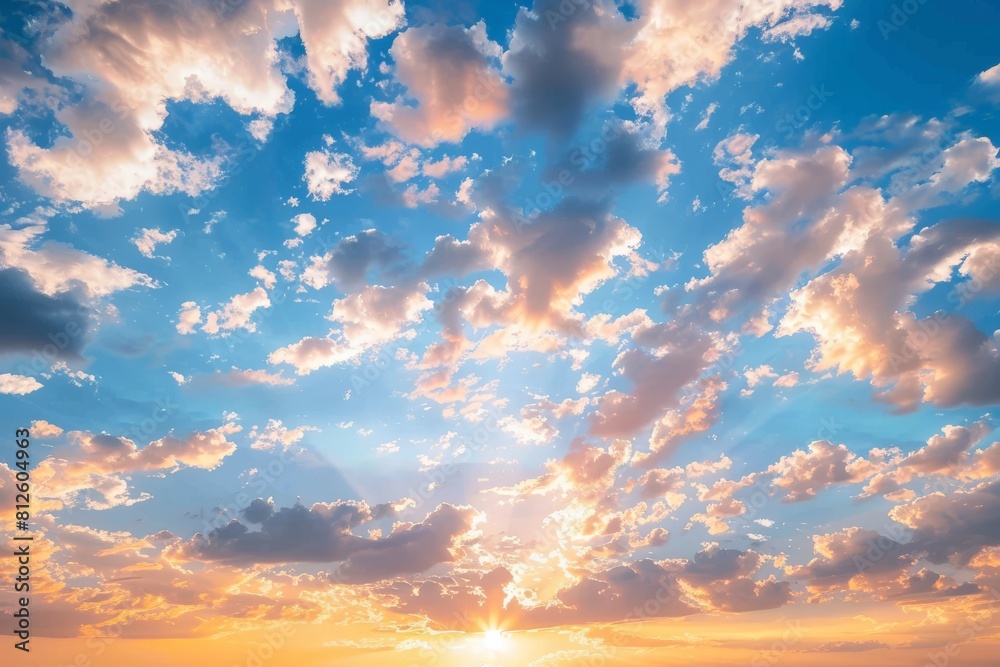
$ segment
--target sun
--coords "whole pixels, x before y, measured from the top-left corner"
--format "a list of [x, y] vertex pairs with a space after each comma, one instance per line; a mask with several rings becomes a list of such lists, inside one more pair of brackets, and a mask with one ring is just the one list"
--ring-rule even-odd
[[492, 652], [498, 652], [504, 649], [508, 645], [509, 641], [507, 634], [499, 629], [490, 629], [483, 632], [481, 641], [484, 648]]

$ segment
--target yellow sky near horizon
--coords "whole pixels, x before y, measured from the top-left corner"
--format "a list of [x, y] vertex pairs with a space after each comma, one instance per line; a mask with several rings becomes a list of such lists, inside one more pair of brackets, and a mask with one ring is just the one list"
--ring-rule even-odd
[[163, 639], [69, 638], [32, 637], [32, 653], [17, 658], [24, 667], [92, 667], [127, 665], [150, 667], [209, 664], [224, 667], [371, 667], [388, 665], [406, 667], [550, 667], [577, 665], [619, 667], [666, 666], [728, 667], [732, 665], [810, 667], [842, 666], [847, 660], [886, 667], [981, 667], [994, 660], [1000, 645], [1000, 618], [988, 608], [968, 609], [879, 605], [865, 611], [879, 614], [877, 619], [864, 613], [838, 615], [840, 605], [812, 605], [744, 614], [701, 614], [686, 618], [607, 625], [573, 626], [520, 631], [434, 632], [422, 628], [355, 623], [291, 624], [206, 638]]

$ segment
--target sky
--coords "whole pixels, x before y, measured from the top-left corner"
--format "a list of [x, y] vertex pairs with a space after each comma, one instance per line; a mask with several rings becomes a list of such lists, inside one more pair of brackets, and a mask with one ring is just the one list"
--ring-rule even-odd
[[[1000, 401], [1000, 53], [996, 2], [913, 0], [541, 0], [519, 3], [367, 0], [85, 0], [5, 3], [0, 22], [0, 395], [0, 523], [7, 538], [31, 535], [30, 653], [15, 648], [16, 559], [0, 560], [2, 653], [19, 665], [431, 666], [508, 667], [691, 665], [984, 665], [1000, 647], [1000, 439], [993, 412]], [[28, 530], [15, 523], [20, 461], [31, 476]]]

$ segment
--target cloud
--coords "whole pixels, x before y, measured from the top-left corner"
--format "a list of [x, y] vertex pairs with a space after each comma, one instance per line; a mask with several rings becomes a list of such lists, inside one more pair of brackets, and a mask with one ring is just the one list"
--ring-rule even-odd
[[[210, 335], [226, 335], [230, 332], [241, 329], [251, 333], [256, 331], [256, 325], [251, 319], [254, 312], [261, 308], [269, 308], [271, 303], [266, 291], [259, 286], [252, 291], [244, 294], [237, 294], [219, 310], [208, 312], [201, 329]], [[196, 308], [186, 308], [182, 306], [181, 321], [178, 325], [178, 331], [185, 320], [184, 316], [193, 317]]]
[[773, 485], [787, 492], [785, 502], [794, 503], [812, 499], [822, 490], [835, 484], [846, 484], [857, 483], [869, 478], [883, 467], [888, 454], [887, 450], [873, 450], [868, 458], [859, 457], [843, 445], [836, 445], [824, 439], [809, 444], [808, 451], [798, 450], [787, 456], [782, 457], [779, 461], [768, 468], [766, 472], [774, 475]]
[[592, 391], [600, 382], [602, 378], [599, 374], [588, 373], [584, 373], [577, 383], [576, 388], [577, 393], [581, 394], [586, 394]]
[[695, 126], [695, 131], [699, 131], [707, 129], [712, 116], [718, 108], [718, 103], [713, 102], [705, 109], [700, 122]]
[[305, 172], [303, 177], [310, 195], [314, 200], [327, 201], [334, 195], [348, 194], [352, 191], [343, 186], [355, 180], [359, 172], [359, 168], [355, 166], [351, 157], [344, 153], [333, 152], [325, 149], [306, 153], [305, 160]]
[[944, 597], [981, 592], [976, 582], [961, 586], [948, 584], [952, 580], [926, 568], [915, 574], [908, 574], [911, 567], [920, 562], [949, 569], [966, 568], [978, 557], [986, 557], [998, 546], [997, 511], [1000, 507], [1000, 483], [994, 480], [968, 490], [960, 490], [948, 495], [935, 492], [896, 506], [888, 513], [892, 522], [887, 524], [883, 534], [855, 527], [813, 538], [816, 557], [805, 566], [788, 568], [788, 577], [805, 580], [814, 595], [821, 596], [849, 590], [883, 599], [916, 595], [922, 597], [932, 593]]
[[228, 424], [222, 427], [181, 437], [170, 434], [139, 448], [136, 443], [128, 438], [80, 431], [71, 431], [66, 435], [70, 443], [68, 448], [56, 451], [39, 463], [34, 475], [38, 495], [43, 498], [55, 499], [64, 504], [83, 504], [90, 509], [106, 509], [121, 505], [129, 505], [149, 499], [151, 495], [144, 493], [137, 497], [130, 496], [128, 478], [132, 473], [165, 471], [174, 472], [185, 467], [213, 470], [237, 449], [226, 437], [241, 428]]
[[[224, 154], [206, 158], [167, 145], [157, 136], [168, 114], [166, 101], [180, 100], [201, 103], [219, 99], [241, 115], [257, 115], [248, 126], [258, 142], [265, 138], [277, 114], [290, 112], [295, 97], [284, 82], [276, 41], [299, 33], [305, 48], [304, 66], [307, 82], [323, 103], [339, 103], [337, 89], [350, 70], [366, 68], [368, 41], [388, 35], [404, 24], [403, 4], [394, 0], [371, 2], [359, 0], [274, 2], [270, 0], [234, 7], [186, 0], [154, 6], [139, 0], [123, 2], [93, 2], [73, 6], [72, 15], [58, 22], [42, 48], [42, 61], [58, 80], [80, 88], [79, 102], [53, 105], [57, 120], [69, 128], [69, 135], [58, 138], [51, 147], [42, 148], [21, 130], [8, 130], [8, 154], [21, 179], [41, 194], [59, 202], [76, 202], [104, 212], [116, 212], [119, 200], [135, 198], [142, 191], [163, 194], [180, 191], [193, 196], [217, 185], [227, 160]], [[12, 110], [19, 89], [30, 83], [22, 76], [4, 77], [3, 111]]]
[[761, 383], [764, 379], [778, 377], [771, 366], [767, 365], [762, 365], [753, 369], [748, 367], [744, 369], [744, 376], [747, 381], [747, 385], [752, 388]]
[[[521, 8], [518, 12], [508, 51], [503, 56], [503, 73], [513, 79], [510, 88], [510, 107], [520, 126], [530, 130], [543, 130], [559, 137], [570, 137], [581, 122], [585, 109], [599, 100], [612, 100], [620, 86], [625, 46], [635, 35], [635, 28], [626, 21], [615, 6], [608, 2], [576, 6], [572, 19], [564, 19], [557, 0], [537, 0], [531, 8]], [[564, 20], [564, 24], [553, 30], [552, 15]]]
[[[658, 195], [657, 202], [662, 203], [668, 200], [668, 191], [671, 178], [681, 172], [681, 164], [672, 150], [662, 148], [654, 126], [647, 121], [624, 121], [616, 118], [606, 121], [593, 138], [567, 149], [560, 159], [546, 171], [546, 182], [543, 186], [549, 193], [560, 188], [562, 183], [567, 183], [567, 190], [578, 197], [589, 200], [601, 200], [637, 182], [655, 184]], [[542, 205], [545, 193], [538, 193], [534, 203]]]
[[841, 641], [825, 643], [815, 647], [812, 651], [824, 653], [829, 652], [861, 652], [866, 651], [893, 648], [886, 643], [876, 640], [867, 640], [858, 642], [850, 641]]
[[147, 275], [94, 255], [76, 249], [65, 243], [53, 241], [38, 242], [46, 230], [45, 216], [50, 212], [39, 210], [31, 215], [18, 220], [19, 227], [15, 228], [10, 225], [0, 225], [0, 266], [21, 269], [27, 273], [41, 292], [50, 296], [60, 293], [77, 291], [85, 297], [94, 299], [110, 295], [118, 291], [138, 286], [145, 287], [156, 287], [157, 283]]
[[994, 99], [1000, 99], [1000, 63], [994, 66], [977, 74], [974, 80], [975, 85], [988, 93]]
[[775, 608], [792, 600], [790, 583], [777, 581], [773, 578], [755, 580], [751, 577], [758, 571], [762, 559], [755, 552], [722, 549], [713, 546], [698, 552], [692, 560], [663, 561], [641, 560], [586, 574], [580, 581], [558, 592], [553, 603], [524, 610], [516, 622], [519, 627], [545, 627], [568, 624], [596, 623], [643, 618], [683, 617], [702, 611], [736, 612]]
[[217, 371], [210, 375], [198, 376], [192, 379], [201, 384], [232, 386], [266, 385], [274, 387], [281, 386], [291, 386], [295, 384], [294, 378], [285, 377], [279, 373], [272, 373], [265, 370], [245, 370], [234, 367], [228, 371]]
[[7, 373], [0, 374], [0, 375], [0, 394], [15, 395], [23, 395], [31, 393], [43, 387], [35, 378]]
[[800, 13], [787, 20], [781, 22], [766, 29], [763, 34], [763, 40], [768, 41], [792, 42], [797, 36], [808, 36], [815, 30], [824, 30], [830, 27], [833, 22], [831, 18], [824, 15], [812, 13]]
[[976, 455], [974, 465], [969, 454], [970, 450], [981, 442], [992, 430], [992, 426], [986, 419], [967, 426], [949, 425], [944, 427], [941, 434], [935, 435], [927, 440], [926, 446], [905, 456], [896, 456], [892, 462], [893, 466], [881, 471], [870, 480], [861, 495], [862, 498], [893, 494], [913, 479], [935, 474], [942, 474], [957, 478], [973, 472], [969, 468], [977, 468], [990, 458], [985, 453]]
[[[663, 125], [669, 115], [663, 103], [664, 97], [681, 86], [716, 79], [732, 58], [734, 46], [754, 28], [773, 28], [778, 24], [776, 34], [809, 34], [810, 23], [823, 22], [815, 10], [824, 7], [834, 11], [841, 7], [843, 0], [781, 0], [771, 3], [748, 5], [737, 0], [713, 0], [698, 4], [688, 3], [679, 5], [671, 0], [646, 0], [638, 5], [637, 33], [628, 41], [620, 77], [635, 82], [639, 92], [631, 102], [637, 110], [653, 115]], [[597, 40], [591, 40], [594, 46], [606, 51], [608, 47]], [[618, 48], [617, 37], [610, 42]], [[786, 18], [784, 29], [778, 22]]]
[[[585, 315], [577, 310], [586, 296], [622, 271], [616, 260], [623, 257], [630, 263], [639, 263], [636, 251], [642, 236], [625, 221], [607, 213], [602, 204], [566, 198], [555, 208], [542, 212], [529, 221], [510, 210], [502, 197], [492, 193], [489, 210], [483, 209], [482, 219], [470, 228], [468, 239], [460, 241], [450, 236], [437, 237], [433, 250], [426, 255], [416, 274], [429, 279], [438, 274], [453, 275], [494, 268], [506, 276], [506, 290], [498, 290], [482, 279], [469, 287], [455, 287], [438, 313], [446, 328], [443, 341], [428, 348], [419, 366], [429, 372], [418, 378], [416, 395], [428, 395], [429, 383], [437, 383], [452, 372], [464, 353], [474, 359], [501, 358], [520, 349], [553, 353], [566, 346], [564, 336], [582, 337], [586, 335]], [[474, 345], [465, 336], [463, 326], [466, 321], [478, 329], [499, 325]], [[443, 372], [430, 370], [447, 366]]]
[[532, 222], [513, 234], [509, 234], [512, 221], [501, 216], [483, 216], [492, 229], [484, 225], [469, 233], [485, 253], [491, 253], [493, 261], [506, 275], [508, 292], [504, 294], [501, 308], [507, 321], [517, 322], [533, 331], [552, 330], [566, 332], [581, 332], [582, 318], [575, 310], [585, 296], [618, 273], [613, 263], [616, 258], [629, 256], [641, 243], [641, 233], [623, 220], [605, 213], [598, 207], [565, 199], [557, 208], [540, 213]]
[[654, 355], [640, 348], [627, 349], [619, 354], [613, 364], [618, 372], [633, 383], [631, 393], [612, 390], [598, 399], [591, 425], [591, 432], [602, 437], [628, 437], [651, 424], [669, 409], [679, 406], [678, 392], [696, 379], [707, 365], [705, 357], [711, 348], [711, 341], [706, 337], [693, 333], [683, 344], [679, 336], [677, 344]]
[[521, 410], [521, 419], [510, 416], [503, 417], [498, 422], [498, 426], [506, 433], [513, 437], [518, 443], [530, 445], [547, 445], [553, 443], [560, 433], [541, 415], [530, 409], [526, 408]]
[[437, 185], [433, 183], [422, 190], [416, 185], [412, 184], [403, 191], [401, 198], [401, 203], [408, 208], [416, 208], [423, 204], [432, 204], [436, 202], [439, 195], [440, 191]]
[[402, 247], [390, 237], [374, 228], [341, 239], [334, 248], [321, 256], [312, 256], [301, 277], [302, 282], [318, 290], [331, 284], [341, 291], [347, 293], [357, 291], [367, 285], [369, 273], [374, 269], [382, 270], [384, 276], [391, 278], [399, 275], [398, 269], [403, 263]]
[[[556, 596], [556, 605], [526, 611], [523, 623], [529, 627], [537, 627], [618, 620], [634, 617], [636, 608], [642, 609], [643, 617], [683, 617], [697, 612], [680, 599], [676, 573], [649, 560], [641, 560], [630, 564], [617, 566], [604, 571], [588, 574], [577, 583], [559, 592]], [[646, 610], [647, 603], [652, 612]]]
[[986, 137], [973, 137], [966, 134], [960, 136], [958, 141], [936, 154], [925, 148], [931, 155], [924, 154], [921, 168], [895, 175], [891, 185], [901, 206], [909, 210], [930, 208], [947, 203], [953, 196], [962, 192], [971, 184], [986, 182], [994, 171], [1000, 167], [1000, 150]]
[[262, 265], [258, 264], [249, 271], [248, 275], [257, 279], [262, 283], [265, 290], [273, 289], [278, 279], [275, 274], [267, 269]]
[[342, 562], [338, 572], [343, 581], [354, 582], [378, 581], [405, 574], [419, 573], [441, 563], [452, 563], [461, 549], [460, 542], [473, 528], [479, 515], [472, 507], [441, 504], [418, 523], [398, 522], [387, 536], [375, 538], [363, 538], [352, 533], [351, 529], [373, 520], [392, 515], [392, 507], [380, 505], [372, 508], [363, 502], [339, 501], [332, 503], [317, 503], [308, 508], [300, 504], [276, 510], [273, 505], [258, 498], [244, 512], [244, 521], [260, 525], [258, 530], [250, 531], [245, 523], [235, 520], [207, 535], [199, 534], [183, 545], [182, 553], [189, 558], [204, 561], [218, 561], [234, 564], [309, 562]]
[[784, 387], [786, 388], [798, 385], [799, 377], [798, 373], [793, 371], [779, 377], [774, 381], [772, 386], [777, 387]]
[[33, 435], [37, 437], [52, 438], [62, 435], [63, 429], [44, 420], [37, 420], [32, 422], [30, 430]]
[[647, 499], [666, 497], [670, 494], [675, 494], [676, 499], [680, 500], [679, 492], [685, 485], [684, 469], [679, 467], [672, 469], [655, 468], [645, 472], [636, 482], [637, 486], [640, 490], [640, 498]]
[[485, 23], [481, 21], [469, 28], [439, 25], [410, 27], [396, 38], [389, 52], [395, 64], [394, 76], [407, 90], [407, 94], [417, 102], [411, 106], [402, 96], [391, 102], [371, 102], [371, 115], [386, 123], [392, 132], [407, 142], [425, 146], [433, 146], [442, 142], [459, 142], [471, 129], [490, 129], [507, 114], [507, 94], [505, 82], [494, 64], [501, 56], [501, 47], [487, 38]]
[[351, 69], [365, 69], [367, 65], [367, 41], [387, 36], [405, 24], [404, 5], [397, 0], [339, 0], [331, 2], [324, 0], [296, 0], [292, 3], [300, 28], [300, 35], [306, 51], [307, 79], [310, 87], [321, 101], [327, 104], [338, 104], [340, 100], [337, 90]]
[[753, 195], [751, 184], [754, 168], [752, 149], [760, 135], [737, 132], [718, 143], [713, 151], [713, 160], [716, 165], [722, 167], [719, 172], [719, 177], [723, 180], [734, 184], [734, 195], [749, 200]]
[[183, 303], [178, 314], [178, 321], [176, 325], [176, 330], [183, 335], [189, 335], [195, 333], [195, 328], [201, 321], [201, 310], [197, 303], [193, 301], [189, 301]]
[[298, 375], [306, 375], [320, 368], [354, 361], [365, 352], [407, 335], [408, 327], [421, 321], [423, 312], [432, 308], [434, 304], [425, 296], [429, 288], [425, 282], [396, 287], [368, 286], [357, 293], [336, 301], [329, 319], [340, 324], [340, 328], [324, 338], [308, 337], [271, 353], [267, 360], [272, 364], [286, 363], [294, 366]]
[[679, 407], [669, 410], [655, 422], [649, 439], [650, 453], [637, 453], [633, 462], [648, 467], [672, 455], [681, 445], [714, 426], [720, 415], [721, 409], [721, 395], [729, 386], [716, 375], [701, 379], [689, 387], [689, 393], [680, 399]]
[[421, 168], [419, 162], [420, 153], [419, 149], [414, 148], [406, 152], [402, 155], [391, 169], [386, 170], [385, 174], [391, 182], [399, 183], [407, 181], [413, 178], [419, 174]]
[[433, 178], [442, 178], [451, 173], [464, 169], [468, 163], [468, 159], [464, 156], [457, 156], [453, 158], [445, 155], [436, 161], [427, 161], [421, 167], [423, 175]]
[[[704, 308], [712, 310], [706, 316], [716, 322], [759, 307], [764, 301], [793, 286], [799, 275], [828, 256], [851, 231], [849, 224], [860, 226], [870, 219], [871, 199], [879, 195], [859, 191], [846, 195], [840, 207], [832, 207], [837, 193], [847, 182], [849, 175], [850, 155], [839, 146], [822, 146], [810, 152], [780, 151], [756, 164], [749, 186], [755, 191], [769, 190], [773, 196], [764, 204], [744, 211], [744, 224], [729, 232], [724, 240], [708, 248], [703, 255], [710, 277], [689, 281], [687, 289], [698, 294], [711, 290], [717, 297], [706, 297]], [[793, 228], [797, 221], [811, 219], [815, 213], [822, 217], [810, 225]], [[861, 216], [853, 212], [860, 209]]]
[[319, 428], [308, 426], [289, 428], [284, 426], [281, 420], [270, 419], [264, 427], [253, 426], [248, 436], [253, 442], [250, 447], [257, 450], [270, 451], [280, 446], [282, 450], [287, 450], [293, 445], [301, 441], [307, 432], [320, 432]]
[[187, 100], [198, 102], [218, 97], [239, 113], [257, 112], [269, 116], [288, 110], [292, 99], [279, 70], [271, 32], [258, 29], [268, 8], [255, 5], [238, 12], [220, 12], [202, 3], [187, 1], [157, 7], [155, 22], [148, 5], [132, 1], [111, 3], [97, 2], [75, 6], [72, 17], [59, 23], [42, 51], [45, 65], [56, 77], [68, 77], [83, 87], [80, 102], [56, 109], [56, 118], [69, 128], [69, 136], [60, 137], [49, 149], [37, 146], [21, 130], [8, 130], [8, 153], [21, 178], [40, 193], [57, 201], [78, 201], [91, 208], [114, 210], [119, 199], [131, 199], [144, 189], [157, 194], [182, 191], [192, 196], [213, 186], [221, 171], [221, 158], [201, 159], [189, 153], [169, 148], [154, 137], [167, 115], [163, 100]]
[[48, 88], [47, 84], [44, 80], [30, 73], [30, 54], [22, 47], [11, 40], [5, 39], [0, 42], [0, 115], [12, 114], [18, 109], [20, 101], [26, 91], [44, 90]]
[[306, 213], [301, 213], [293, 217], [292, 221], [295, 225], [294, 231], [299, 236], [308, 236], [316, 228], [317, 224], [316, 218], [312, 214]]
[[876, 397], [908, 412], [923, 402], [952, 406], [966, 403], [982, 405], [992, 403], [1000, 393], [1000, 359], [996, 341], [979, 331], [970, 320], [943, 310], [920, 319], [908, 308], [915, 296], [925, 292], [939, 282], [949, 281], [953, 267], [996, 242], [998, 234], [990, 222], [970, 220], [947, 220], [919, 231], [904, 248], [898, 248], [890, 237], [876, 236], [844, 257], [839, 267], [813, 280], [791, 294], [792, 304], [779, 326], [779, 337], [806, 330], [815, 337], [817, 345], [810, 368], [817, 372], [833, 369], [869, 380], [877, 390]]
[[43, 357], [48, 365], [60, 359], [71, 360], [80, 359], [83, 348], [88, 340], [92, 325], [92, 310], [72, 294], [47, 295], [37, 290], [27, 271], [11, 268], [0, 268], [0, 308], [7, 315], [0, 322], [0, 353], [28, 356], [35, 354]]
[[138, 231], [131, 241], [143, 256], [149, 258], [153, 258], [157, 244], [169, 244], [176, 238], [177, 230], [171, 230], [167, 232], [163, 232], [158, 228], [149, 229], [143, 228]]
[[912, 532], [912, 538], [907, 544], [907, 551], [921, 555], [931, 563], [937, 565], [965, 566], [988, 547], [994, 547], [1000, 544], [1000, 534], [996, 530], [1000, 521], [1000, 481], [992, 480], [965, 492], [960, 491], [950, 495], [933, 493], [894, 507], [889, 514], [892, 519], [908, 527]]

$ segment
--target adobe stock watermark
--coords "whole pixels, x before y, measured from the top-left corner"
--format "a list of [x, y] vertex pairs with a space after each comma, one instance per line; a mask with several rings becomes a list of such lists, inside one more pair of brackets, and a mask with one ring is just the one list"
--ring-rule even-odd
[[[750, 495], [743, 501], [746, 508], [745, 513], [730, 518], [730, 520], [740, 523], [744, 529], [756, 529], [752, 524], [756, 522], [762, 510], [767, 507], [773, 497], [770, 477], [756, 479], [754, 484], [749, 487]], [[844, 427], [833, 417], [822, 417], [820, 421], [820, 425], [816, 432], [815, 440], [826, 440], [831, 441]]]
[[[89, 636], [85, 642], [86, 650], [78, 652], [71, 663], [61, 664], [57, 667], [99, 667], [103, 662], [98, 660], [112, 644], [122, 637], [125, 629], [130, 623], [126, 621], [122, 621], [100, 626], [101, 636]], [[147, 591], [142, 591], [143, 595]]]
[[203, 523], [203, 535], [207, 541], [211, 541], [211, 532], [222, 529], [232, 521], [238, 519], [240, 513], [249, 507], [253, 500], [264, 497], [263, 495], [285, 472], [290, 464], [294, 462], [295, 458], [290, 449], [282, 449], [278, 456], [274, 457], [263, 470], [259, 470], [252, 478], [247, 489], [238, 493], [233, 501], [218, 509], [214, 518], [204, 518]]
[[246, 647], [245, 658], [242, 662], [234, 663], [231, 667], [262, 667], [269, 661], [274, 658], [278, 651], [285, 647], [289, 640], [295, 633], [295, 626], [290, 623], [284, 623], [279, 626], [263, 633], [263, 641], [258, 641]]
[[884, 524], [881, 532], [877, 538], [872, 538], [867, 541], [868, 550], [862, 555], [854, 554], [852, 561], [859, 575], [874, 567], [881, 561], [896, 550], [904, 546], [913, 537], [913, 530], [901, 524], [893, 522]]
[[471, 462], [473, 454], [485, 452], [493, 438], [500, 430], [500, 423], [505, 415], [493, 405], [487, 411], [487, 415], [477, 424], [472, 433], [472, 442], [468, 444], [462, 443], [465, 448], [461, 454], [426, 471], [422, 481], [410, 489], [407, 496], [415, 502], [408, 507], [408, 511], [416, 511], [425, 506], [435, 493], [445, 482], [458, 473], [460, 464]]
[[[85, 333], [85, 329], [78, 323], [77, 319], [70, 319], [61, 329], [54, 332], [50, 331], [47, 336], [49, 342], [38, 348], [32, 350], [31, 357], [29, 364], [20, 363], [17, 368], [17, 372], [22, 375], [28, 375], [49, 370], [70, 349], [72, 344]], [[75, 310], [74, 315], [81, 321], [86, 321], [92, 311], [87, 305], [79, 304]]]
[[[629, 623], [648, 620], [661, 617], [666, 608], [670, 603], [678, 601], [680, 596], [680, 588], [675, 579], [670, 578], [660, 584], [642, 604], [635, 607], [622, 619], [622, 623]], [[607, 667], [618, 654], [620, 649], [627, 645], [629, 637], [618, 623], [612, 630], [610, 639], [612, 643], [603, 645], [598, 649], [599, 653], [588, 657], [585, 663], [587, 667]], [[582, 664], [580, 660], [576, 664]]]
[[555, 10], [549, 9], [545, 11], [544, 16], [551, 30], [556, 30], [563, 23], [567, 22], [579, 12], [587, 9], [591, 7], [591, 2], [588, 0], [562, 0]]
[[939, 310], [924, 318], [915, 320], [915, 327], [907, 332], [900, 349], [889, 354], [889, 363], [895, 373], [923, 360], [922, 351], [945, 330], [946, 325], [951, 324], [956, 314], [978, 295], [1000, 272], [1000, 262], [989, 261], [970, 279], [956, 285], [948, 292], [947, 301], [956, 305], [952, 313]]
[[135, 441], [148, 440], [155, 434], [159, 427], [167, 421], [181, 407], [177, 404], [168, 399], [159, 398], [154, 401], [154, 406], [150, 415], [131, 426], [127, 433]]
[[984, 611], [974, 616], [970, 616], [958, 624], [956, 628], [957, 639], [936, 651], [929, 652], [923, 667], [947, 667], [953, 659], [961, 654], [963, 644], [968, 643], [990, 630], [995, 623], [995, 618], [1000, 608], [1000, 593], [991, 587], [990, 592], [992, 598]]
[[882, 18], [877, 22], [877, 26], [885, 41], [887, 41], [892, 34], [903, 28], [928, 0], [903, 0], [903, 2], [893, 4], [890, 12], [887, 18]]
[[812, 85], [808, 94], [800, 105], [792, 112], [786, 114], [775, 123], [775, 130], [781, 133], [785, 140], [790, 140], [798, 129], [802, 127], [834, 96], [833, 92], [827, 89], [826, 84]]
[[541, 183], [541, 191], [525, 199], [523, 207], [512, 216], [515, 229], [521, 231], [530, 224], [544, 211], [553, 207], [556, 203], [576, 181], [577, 175], [583, 173], [597, 162], [604, 153], [618, 140], [628, 132], [621, 123], [608, 122], [603, 125], [600, 134], [580, 144], [567, 155], [573, 169], [562, 168], [554, 178]]
[[751, 667], [771, 667], [779, 662], [783, 656], [793, 649], [801, 640], [804, 635], [799, 621], [791, 621], [783, 618], [778, 621], [784, 623], [785, 629], [779, 638], [775, 639], [767, 649], [759, 651], [750, 661]]

